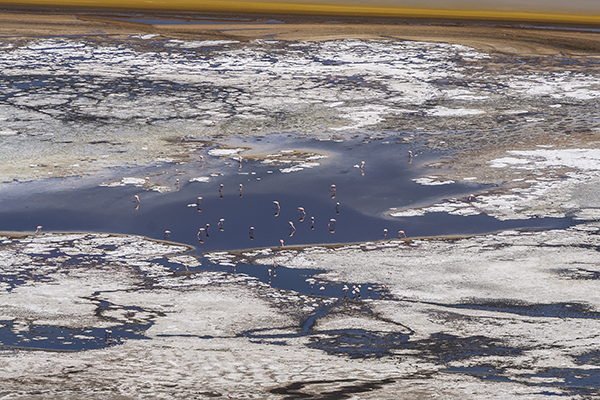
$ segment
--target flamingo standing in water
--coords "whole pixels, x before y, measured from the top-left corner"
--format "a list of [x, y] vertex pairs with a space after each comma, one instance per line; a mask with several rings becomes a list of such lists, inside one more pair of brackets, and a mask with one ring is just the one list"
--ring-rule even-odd
[[197, 237], [199, 241], [199, 243], [204, 243], [204, 241], [202, 237], [203, 233], [205, 232], [205, 228], [200, 228], [197, 234]]
[[306, 215], [305, 211], [303, 207], [298, 207], [298, 209], [299, 221], [301, 222], [305, 219]]
[[221, 232], [222, 231], [224, 230], [223, 226], [225, 219], [221, 218], [219, 221], [218, 226]]
[[339, 214], [339, 208], [340, 204], [338, 201], [336, 204], [336, 213]]
[[296, 229], [292, 221], [289, 221], [290, 228], [291, 230], [289, 236], [292, 237], [296, 230]]
[[239, 196], [241, 199], [242, 195], [242, 192], [243, 184], [240, 183], [239, 186]]
[[336, 185], [332, 184], [331, 187], [332, 194], [331, 197], [332, 199], [335, 198], [336, 194]]
[[255, 228], [254, 227], [250, 227], [249, 234], [251, 240], [255, 240], [254, 239], [253, 233]]
[[284, 240], [282, 239], [280, 239], [280, 243], [282, 248], [284, 247]]
[[362, 161], [361, 164], [360, 168], [361, 172], [361, 175], [365, 176], [364, 175], [364, 171], [365, 161]]
[[399, 238], [403, 238], [406, 239], [406, 235], [404, 231], [402, 230], [400, 230], [399, 232], [398, 230]]
[[315, 221], [314, 217], [311, 216], [311, 230], [314, 230], [314, 221]]
[[135, 201], [136, 199], [136, 203], [135, 210], [137, 210], [138, 209], [141, 202], [141, 201], [138, 195], [134, 195]]
[[384, 234], [384, 239], [387, 239], [387, 234], [388, 230], [386, 229], [383, 230]]
[[222, 190], [224, 186], [225, 185], [221, 183], [219, 188], [219, 192], [220, 198], [223, 198]]
[[205, 227], [205, 231], [207, 239], [209, 236], [209, 229], [210, 225], [208, 222]]
[[171, 231], [167, 230], [165, 230], [164, 235], [164, 239], [165, 241], [168, 237], [170, 238]]
[[38, 227], [37, 225], [37, 228], [35, 232], [35, 234], [37, 234], [41, 231], [42, 227], [40, 224]]
[[336, 220], [332, 218], [332, 220], [331, 218], [328, 224], [328, 227], [330, 231], [330, 233], [335, 233], [335, 226]]
[[197, 211], [199, 212], [203, 211], [201, 209], [201, 200], [203, 199], [202, 197], [198, 197], [197, 200]]
[[275, 218], [276, 217], [279, 215], [280, 211], [280, 205], [278, 201], [273, 201], [274, 206], [275, 204], [276, 210], [274, 214]]

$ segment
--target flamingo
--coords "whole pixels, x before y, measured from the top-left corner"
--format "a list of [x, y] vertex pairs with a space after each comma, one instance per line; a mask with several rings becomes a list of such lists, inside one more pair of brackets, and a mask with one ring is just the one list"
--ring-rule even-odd
[[201, 200], [203, 199], [202, 197], [198, 197], [197, 200], [197, 208], [198, 212], [199, 212], [203, 211], [201, 209]]
[[404, 231], [402, 230], [400, 230], [399, 232], [398, 230], [399, 238], [405, 238], [406, 240], [406, 235]]
[[243, 184], [240, 183], [239, 186], [239, 196], [241, 199], [242, 195], [242, 192]]
[[338, 201], [336, 204], [336, 214], [339, 214], [339, 208], [340, 204]]
[[388, 230], [386, 229], [383, 230], [384, 234], [384, 239], [387, 239], [387, 234]]
[[282, 248], [284, 247], [284, 240], [282, 239], [280, 239], [280, 243]]
[[474, 200], [475, 200], [475, 196], [472, 194], [470, 194], [468, 198], [469, 203], [470, 202]]
[[242, 167], [242, 156], [240, 156], [238, 157], [239, 165], [240, 170]]
[[208, 239], [209, 235], [209, 231], [208, 233], [210, 225], [208, 222], [205, 227], [206, 236]]
[[41, 231], [42, 227], [40, 224], [38, 227], [37, 225], [37, 228], [35, 232], [35, 234], [37, 234]]
[[134, 209], [137, 210], [138, 210], [139, 207], [141, 203], [141, 201], [138, 195], [134, 195], [134, 197], [136, 201], [136, 205]]
[[222, 190], [224, 186], [225, 185], [221, 183], [219, 188], [219, 192], [220, 198], [223, 198]]
[[179, 190], [179, 178], [177, 178], [176, 181], [176, 190]]
[[276, 212], [275, 210], [274, 216], [277, 217], [279, 215], [280, 211], [280, 205], [278, 201], [273, 201], [273, 203], [276, 207]]
[[168, 239], [166, 238], [169, 237], [170, 237], [171, 231], [167, 230], [165, 230], [164, 235], [164, 240]]
[[253, 233], [255, 228], [254, 227], [250, 227], [249, 233], [251, 241], [252, 240], [254, 240]]
[[313, 216], [311, 216], [311, 230], [314, 230], [314, 222], [315, 220]]
[[365, 176], [364, 175], [364, 171], [365, 161], [362, 161], [361, 164], [360, 168], [361, 172], [361, 175]]
[[305, 211], [303, 207], [298, 207], [299, 221], [301, 222], [305, 219], [306, 215]]
[[333, 192], [331, 197], [332, 199], [335, 198], [336, 194], [336, 185], [332, 184], [331, 187], [332, 192]]
[[335, 233], [335, 226], [336, 220], [332, 218], [332, 220], [331, 218], [328, 224], [328, 227], [330, 231], [330, 233]]
[[289, 221], [289, 223], [291, 230], [289, 236], [292, 237], [296, 230], [296, 229], [292, 221]]
[[225, 219], [221, 218], [219, 221], [218, 226], [221, 232], [222, 231], [224, 230], [223, 226]]
[[204, 243], [204, 241], [202, 237], [202, 235], [205, 231], [205, 228], [200, 228], [197, 234], [197, 237], [199, 241], [199, 243]]

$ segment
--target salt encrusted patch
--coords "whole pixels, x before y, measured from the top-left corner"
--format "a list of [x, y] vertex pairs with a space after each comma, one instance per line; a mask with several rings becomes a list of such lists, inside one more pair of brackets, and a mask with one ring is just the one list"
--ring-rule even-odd
[[212, 156], [219, 157], [233, 157], [238, 155], [238, 154], [247, 149], [239, 148], [232, 149], [226, 148], [218, 148], [216, 149], [212, 149], [208, 151], [208, 154]]
[[[438, 107], [428, 112], [428, 114], [435, 116], [450, 117], [466, 116], [470, 116], [484, 114], [485, 111], [477, 109], [454, 109], [443, 107]], [[479, 96], [469, 96], [475, 100], [480, 100]], [[463, 96], [463, 100], [469, 97]]]
[[210, 182], [210, 177], [194, 177], [196, 178], [192, 178], [188, 181], [193, 182], [202, 182], [207, 183], [205, 182]]
[[427, 176], [429, 177], [425, 177], [414, 179], [412, 180], [415, 182], [425, 186], [429, 186], [444, 185], [456, 183], [452, 180], [440, 180], [440, 177], [434, 176]]
[[[395, 217], [406, 217], [421, 216], [431, 212], [445, 212], [450, 214], [466, 216], [484, 213], [501, 220], [539, 218], [546, 217], [561, 218], [570, 215], [579, 220], [596, 220], [599, 216], [600, 203], [590, 204], [582, 204], [571, 196], [571, 192], [582, 185], [588, 184], [600, 176], [600, 149], [562, 149], [540, 148], [535, 150], [525, 151], [508, 151], [509, 156], [495, 159], [489, 162], [490, 168], [536, 171], [531, 179], [515, 178], [512, 182], [523, 182], [527, 186], [511, 188], [499, 193], [480, 193], [475, 196], [468, 196], [462, 199], [451, 199], [446, 202], [416, 209], [392, 210], [389, 215]], [[454, 183], [451, 181], [436, 181], [436, 177], [426, 177], [414, 181], [423, 184], [433, 184]], [[569, 172], [563, 173], [561, 179], [546, 177], [542, 172], [554, 173], [557, 168], [567, 168]]]

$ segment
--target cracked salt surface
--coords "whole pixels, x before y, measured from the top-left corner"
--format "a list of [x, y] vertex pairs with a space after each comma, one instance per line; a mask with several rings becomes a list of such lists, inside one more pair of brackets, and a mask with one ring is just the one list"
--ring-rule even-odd
[[[492, 379], [494, 397], [545, 397], [544, 393], [593, 398], [597, 390], [598, 250], [598, 155], [593, 143], [600, 123], [596, 118], [598, 74], [587, 59], [567, 60], [557, 57], [536, 69], [535, 60], [483, 54], [461, 46], [412, 42], [341, 40], [317, 43], [215, 43], [199, 52], [192, 47], [204, 44], [152, 39], [150, 52], [129, 41], [104, 46], [70, 38], [1, 44], [0, 109], [7, 134], [0, 134], [3, 180], [100, 171], [125, 162], [144, 166], [159, 160], [147, 185], [145, 170], [104, 179], [115, 195], [109, 206], [121, 229], [140, 229], [162, 239], [166, 219], [150, 229], [158, 212], [143, 214], [160, 187], [180, 195], [191, 178], [195, 194], [180, 197], [182, 210], [205, 216], [187, 207], [210, 178], [228, 179], [223, 164], [238, 170], [238, 152], [206, 157], [206, 165], [219, 163], [210, 174], [198, 171], [198, 156], [211, 148], [215, 136], [267, 137], [269, 132], [293, 132], [352, 148], [351, 134], [366, 145], [381, 140], [410, 144], [417, 165], [428, 150], [443, 156], [471, 149], [501, 149], [465, 175], [451, 171], [429, 171], [409, 182], [421, 189], [452, 190], [463, 181], [475, 192], [472, 197], [463, 189], [420, 209], [397, 199], [385, 200], [398, 218], [431, 213], [436, 224], [450, 224], [440, 214], [472, 215], [484, 212], [500, 220], [569, 215], [586, 223], [566, 229], [535, 232], [513, 230], [465, 238], [379, 241], [382, 227], [371, 241], [349, 245], [296, 248], [269, 248], [241, 253], [210, 252], [205, 261], [183, 253], [187, 247], [135, 237], [97, 234], [47, 234], [1, 238], [2, 267], [0, 332], [11, 351], [2, 351], [2, 388], [15, 396], [28, 397], [34, 390], [77, 396], [108, 388], [123, 396], [224, 396], [264, 398], [296, 395], [374, 392], [378, 398], [438, 396], [483, 398], [489, 396]], [[275, 167], [262, 177], [275, 176], [289, 168], [314, 177], [338, 164], [335, 151], [290, 153], [272, 145], [253, 159], [244, 154], [243, 173], [226, 182], [229, 189], [259, 170], [245, 167], [266, 161]], [[357, 209], [382, 210], [377, 172], [397, 158], [382, 151], [366, 164], [366, 179], [374, 183], [368, 196], [356, 201]], [[117, 215], [125, 192], [128, 199], [136, 192], [144, 195], [139, 211], [128, 202], [126, 216], [138, 211], [141, 221], [130, 225]], [[76, 353], [53, 353], [52, 361], [17, 347], [41, 347], [62, 349], [97, 348]], [[351, 159], [338, 169], [353, 182], [358, 151], [348, 150]], [[161, 175], [171, 167], [187, 169], [179, 187]], [[79, 220], [93, 219], [94, 202], [77, 201], [76, 210], [86, 206]], [[276, 288], [285, 271], [296, 271], [291, 290]], [[344, 282], [351, 282], [346, 298], [342, 296]], [[35, 191], [36, 200], [44, 203], [48, 198]], [[225, 232], [231, 232], [231, 218], [226, 219]], [[500, 187], [480, 188], [491, 181]], [[277, 259], [278, 277], [271, 276]], [[330, 297], [321, 297], [320, 286]]]
[[[391, 216], [398, 217], [420, 216], [433, 212], [446, 212], [452, 215], [476, 215], [484, 213], [500, 220], [523, 219], [546, 217], [571, 217], [577, 220], [594, 220], [600, 217], [597, 201], [582, 205], [580, 201], [573, 201], [573, 197], [587, 186], [597, 187], [600, 176], [600, 149], [538, 149], [526, 151], [508, 150], [509, 157], [498, 158], [489, 161], [489, 168], [513, 170], [517, 172], [521, 170], [531, 171], [537, 174], [530, 179], [512, 179], [514, 183], [523, 182], [528, 186], [512, 188], [499, 195], [486, 190], [476, 195], [461, 199], [456, 198], [427, 207], [389, 212]], [[442, 185], [454, 182], [440, 180], [435, 177], [425, 177], [413, 180], [417, 183], [424, 185]], [[560, 175], [560, 179], [554, 180], [546, 175]], [[588, 197], [595, 195], [589, 192]], [[549, 170], [549, 174], [543, 173]]]
[[[383, 40], [343, 40], [297, 43], [258, 40], [251, 43], [211, 42], [211, 46], [200, 52], [196, 48], [208, 42], [133, 39], [112, 44], [100, 44], [78, 39], [37, 39], [19, 42], [1, 38], [0, 110], [5, 119], [0, 155], [9, 162], [2, 164], [3, 180], [38, 178], [49, 172], [59, 176], [97, 171], [126, 162], [143, 165], [157, 158], [188, 160], [174, 145], [165, 145], [166, 140], [191, 136], [203, 137], [278, 132], [296, 132], [317, 137], [336, 138], [368, 129], [376, 134], [392, 131], [402, 133], [424, 128], [424, 133], [457, 135], [474, 124], [486, 129], [490, 119], [510, 114], [516, 123], [535, 124], [543, 120], [530, 117], [541, 114], [549, 124], [575, 106], [581, 112], [598, 99], [595, 70], [584, 70], [586, 59], [572, 65], [573, 71], [558, 70], [565, 67], [560, 58], [555, 59], [557, 70], [538, 71], [517, 66], [497, 72], [496, 63], [515, 64], [511, 58], [487, 55], [459, 45]], [[34, 170], [26, 168], [32, 160], [45, 167]], [[580, 112], [570, 113], [577, 123]], [[517, 128], [527, 133], [527, 126]], [[565, 101], [555, 108], [557, 100]], [[188, 142], [190, 149], [199, 148]]]

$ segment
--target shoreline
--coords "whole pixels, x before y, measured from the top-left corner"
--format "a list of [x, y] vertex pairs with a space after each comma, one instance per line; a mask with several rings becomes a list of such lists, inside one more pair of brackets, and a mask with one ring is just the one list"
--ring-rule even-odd
[[[553, 24], [483, 20], [439, 19], [414, 19], [402, 18], [303, 16], [268, 14], [253, 14], [250, 21], [241, 21], [241, 14], [203, 13], [174, 13], [162, 11], [65, 8], [29, 8], [0, 6], [0, 36], [7, 38], [14, 37], [83, 36], [102, 40], [108, 36], [118, 36], [137, 34], [157, 34], [167, 38], [190, 39], [219, 39], [245, 41], [267, 38], [285, 41], [321, 41], [341, 39], [380, 39], [454, 43], [471, 47], [488, 52], [547, 55], [558, 54], [595, 56], [600, 50], [600, 31], [594, 31], [598, 26], [582, 24]], [[144, 18], [156, 24], [136, 21]], [[136, 22], [127, 20], [135, 14]], [[168, 20], [173, 20], [174, 24], [167, 24]]]

